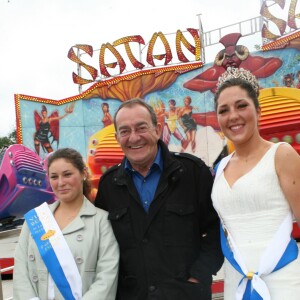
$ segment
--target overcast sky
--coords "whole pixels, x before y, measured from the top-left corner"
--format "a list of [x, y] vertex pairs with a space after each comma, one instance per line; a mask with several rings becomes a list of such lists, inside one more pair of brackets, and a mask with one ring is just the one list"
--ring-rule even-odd
[[201, 14], [201, 18], [204, 32], [258, 16], [261, 4], [259, 0], [250, 1], [246, 0], [154, 0], [145, 2], [138, 0], [11, 0], [0, 0], [0, 129], [0, 137], [5, 136], [15, 128], [16, 124], [14, 94], [22, 94], [44, 98], [58, 100], [77, 95], [79, 87], [72, 81], [72, 72], [76, 72], [76, 64], [67, 58], [68, 51], [74, 44], [89, 44], [95, 49], [99, 49], [102, 43], [111, 42], [129, 35], [140, 35], [148, 42], [154, 32], [172, 33], [179, 29], [183, 31], [187, 28], [198, 28], [199, 24], [197, 14]]

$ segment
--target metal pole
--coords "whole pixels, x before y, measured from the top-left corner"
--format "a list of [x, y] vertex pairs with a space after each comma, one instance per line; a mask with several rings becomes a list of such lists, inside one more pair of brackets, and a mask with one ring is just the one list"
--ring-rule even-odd
[[[81, 67], [79, 63], [77, 65], [77, 70], [78, 76], [82, 77], [81, 76]], [[83, 93], [82, 92], [82, 86], [80, 83], [78, 86], [79, 94]], [[81, 56], [80, 52], [80, 49], [77, 48], [77, 56], [80, 60], [80, 54]]]
[[202, 59], [203, 64], [205, 64], [205, 55], [204, 40], [203, 35], [204, 35], [201, 19], [201, 14], [197, 14], [198, 18], [199, 26], [199, 31], [201, 46], [200, 44], [201, 49], [201, 53]]
[[[259, 24], [260, 36], [262, 45], [264, 45], [264, 40], [262, 36], [262, 31], [264, 20], [263, 16], [261, 15], [260, 14]], [[261, 4], [260, 9], [261, 9], [264, 2], [264, 0], [261, 0], [260, 2]]]

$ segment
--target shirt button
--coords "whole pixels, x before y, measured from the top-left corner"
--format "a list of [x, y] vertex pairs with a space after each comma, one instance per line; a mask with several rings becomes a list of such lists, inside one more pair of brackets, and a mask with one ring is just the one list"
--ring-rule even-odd
[[32, 281], [36, 283], [37, 281], [38, 283], [38, 276], [37, 275], [33, 275], [32, 277]]
[[76, 238], [77, 241], [82, 241], [83, 239], [83, 235], [82, 234], [78, 234]]
[[75, 259], [77, 264], [82, 264], [83, 262], [83, 261], [82, 257], [76, 257], [76, 259]]
[[153, 292], [157, 289], [156, 288], [155, 286], [149, 286], [149, 292]]
[[34, 261], [35, 260], [35, 256], [32, 254], [30, 254], [29, 257], [29, 261]]

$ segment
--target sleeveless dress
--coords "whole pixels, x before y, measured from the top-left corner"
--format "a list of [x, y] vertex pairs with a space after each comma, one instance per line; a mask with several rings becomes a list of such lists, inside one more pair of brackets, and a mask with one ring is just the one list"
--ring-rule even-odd
[[197, 129], [197, 125], [192, 117], [192, 112], [188, 113], [188, 114], [186, 113], [181, 116], [181, 118], [182, 122], [185, 127], [186, 127], [186, 131], [196, 130]]
[[[219, 215], [222, 219], [236, 244], [244, 260], [248, 270], [257, 271], [261, 255], [270, 242], [290, 210], [290, 206], [281, 189], [275, 168], [275, 153], [280, 143], [271, 146], [258, 163], [247, 173], [241, 177], [231, 186], [227, 182], [223, 172], [215, 180], [212, 192], [212, 198], [214, 206]], [[300, 300], [300, 257], [298, 254], [298, 258], [281, 269], [262, 278], [268, 287], [272, 300]], [[234, 300], [236, 289], [243, 276], [236, 271], [225, 258], [224, 269], [224, 300]]]
[[48, 136], [50, 131], [50, 124], [49, 122], [43, 123], [45, 122], [40, 122], [39, 124], [40, 128], [39, 129], [35, 134], [35, 139], [39, 141], [44, 144], [49, 142]]

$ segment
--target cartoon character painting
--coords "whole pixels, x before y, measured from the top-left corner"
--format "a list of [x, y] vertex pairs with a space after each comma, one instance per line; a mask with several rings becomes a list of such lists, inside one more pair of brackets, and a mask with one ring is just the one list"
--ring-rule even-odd
[[288, 73], [290, 74], [286, 74], [283, 79], [283, 84], [287, 87], [295, 87], [294, 80], [294, 74], [292, 73]]
[[104, 127], [105, 127], [112, 124], [113, 123], [113, 119], [109, 111], [109, 104], [107, 103], [102, 103], [101, 107], [102, 109], [103, 115], [102, 122]]
[[[40, 114], [36, 109], [34, 112], [34, 116], [36, 131], [34, 134], [34, 144], [35, 150], [38, 155], [40, 154], [40, 145], [45, 153], [49, 153], [53, 151], [53, 149], [51, 145], [54, 141], [59, 142], [59, 120], [65, 117], [73, 112], [74, 108], [74, 102], [70, 106], [66, 106], [65, 110], [65, 114], [60, 116], [57, 110], [53, 111], [48, 117], [48, 111], [46, 106], [42, 105]], [[52, 141], [49, 140], [52, 138]]]
[[[282, 85], [281, 86], [277, 80], [273, 80], [272, 83], [277, 87], [281, 87], [279, 86], [290, 88], [300, 88], [300, 72], [299, 70], [296, 74], [292, 73], [288, 73], [283, 75], [282, 81]], [[295, 76], [296, 76], [298, 80], [298, 84], [296, 84], [295, 80]]]
[[179, 141], [180, 141], [182, 148], [182, 152], [185, 150], [188, 145], [188, 141], [187, 140], [181, 133], [177, 125], [178, 119], [179, 107], [176, 107], [176, 102], [173, 98], [168, 101], [169, 105], [169, 111], [165, 111], [166, 122], [163, 131], [163, 140], [168, 146], [172, 135]]
[[228, 67], [243, 68], [250, 71], [258, 78], [264, 78], [268, 77], [281, 67], [282, 63], [281, 59], [276, 57], [271, 57], [267, 58], [259, 56], [251, 56], [247, 47], [242, 45], [236, 45], [242, 35], [239, 33], [231, 33], [223, 37], [218, 41], [226, 47], [217, 54], [213, 66], [190, 80], [184, 83], [184, 87], [190, 90], [204, 92], [209, 90], [214, 93], [216, 92], [218, 78]]
[[193, 110], [198, 110], [198, 108], [191, 105], [192, 100], [190, 96], [186, 96], [184, 99], [184, 106], [180, 108], [178, 114], [179, 118], [179, 122], [183, 128], [185, 133], [187, 137], [188, 145], [189, 143], [191, 144], [192, 152], [195, 152], [196, 146], [196, 137], [197, 125], [195, 121], [192, 116], [193, 112]]

